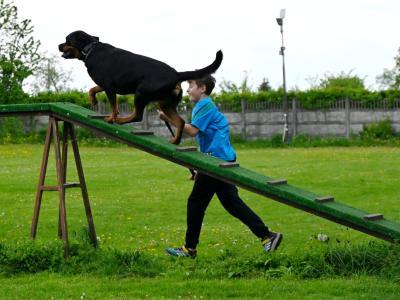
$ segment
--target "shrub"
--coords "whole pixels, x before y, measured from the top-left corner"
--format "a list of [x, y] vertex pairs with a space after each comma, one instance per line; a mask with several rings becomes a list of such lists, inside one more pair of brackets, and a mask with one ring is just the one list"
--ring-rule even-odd
[[87, 93], [86, 93], [79, 91], [71, 91], [59, 93], [48, 91], [50, 92], [43, 92], [39, 93], [36, 95], [31, 97], [29, 101], [31, 103], [41, 103], [64, 102], [69, 102], [77, 104], [81, 106], [88, 107], [90, 106], [88, 99]]
[[[58, 93], [49, 91], [47, 92], [42, 92], [30, 97], [29, 103], [42, 103], [63, 102], [67, 102], [74, 103], [81, 106], [89, 108], [90, 104], [87, 92], [74, 90], [70, 90], [70, 91]], [[133, 103], [134, 99], [133, 95], [118, 95], [118, 103]], [[107, 102], [108, 100], [105, 93], [103, 92], [96, 95], [98, 101]]]
[[389, 119], [384, 120], [379, 122], [375, 122], [365, 125], [360, 135], [363, 139], [378, 139], [385, 140], [393, 138], [395, 136], [395, 132]]
[[[306, 109], [321, 109], [328, 108], [334, 102], [347, 99], [362, 103], [373, 103], [386, 100], [389, 109], [392, 106], [393, 102], [400, 99], [400, 91], [395, 90], [377, 91], [369, 91], [364, 89], [356, 88], [330, 87], [328, 88], [316, 88], [305, 91], [299, 91], [297, 90], [289, 91], [287, 95], [289, 101], [295, 99], [300, 102], [302, 107]], [[273, 90], [269, 91], [252, 92], [250, 91], [237, 93], [231, 92], [227, 92], [211, 95], [217, 104], [229, 105], [234, 108], [232, 109], [240, 112], [240, 103], [242, 99], [244, 99], [249, 102], [264, 102], [281, 103], [283, 100], [283, 90]]]
[[13, 140], [15, 136], [20, 136], [24, 134], [24, 127], [23, 122], [21, 118], [13, 117], [7, 117], [5, 118], [0, 118], [0, 143], [6, 143], [11, 142], [12, 138]]

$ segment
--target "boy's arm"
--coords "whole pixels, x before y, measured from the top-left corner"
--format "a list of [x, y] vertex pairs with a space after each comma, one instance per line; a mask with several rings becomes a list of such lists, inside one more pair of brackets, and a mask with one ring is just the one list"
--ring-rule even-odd
[[[190, 124], [185, 123], [185, 125], [183, 129], [184, 133], [188, 134], [189, 136], [194, 137], [198, 134], [199, 130], [199, 129], [194, 126]], [[160, 119], [169, 123], [176, 127], [177, 127], [177, 124], [176, 124], [163, 113], [164, 112], [159, 111], [159, 115]]]
[[198, 128], [190, 124], [185, 123], [184, 129], [183, 131], [187, 134], [192, 137], [194, 137], [198, 134], [199, 130]]

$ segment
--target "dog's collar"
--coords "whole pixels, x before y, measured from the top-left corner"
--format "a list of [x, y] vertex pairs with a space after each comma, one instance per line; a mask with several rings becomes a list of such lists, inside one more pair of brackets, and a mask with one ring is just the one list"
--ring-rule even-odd
[[85, 46], [81, 52], [81, 53], [83, 57], [81, 58], [85, 61], [92, 51], [93, 50], [93, 46], [99, 42], [93, 42], [91, 43], [90, 43]]

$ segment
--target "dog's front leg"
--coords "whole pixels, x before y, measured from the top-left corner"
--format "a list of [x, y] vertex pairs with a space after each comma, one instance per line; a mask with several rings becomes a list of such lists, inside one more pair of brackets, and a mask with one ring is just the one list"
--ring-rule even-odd
[[119, 113], [118, 108], [117, 98], [115, 93], [107, 91], [106, 92], [107, 96], [109, 101], [112, 108], [112, 112], [110, 116], [105, 117], [104, 120], [109, 123], [112, 123], [116, 121], [118, 113]]
[[119, 124], [123, 124], [133, 122], [138, 122], [142, 121], [145, 107], [148, 102], [148, 99], [139, 92], [136, 92], [135, 97], [134, 108], [134, 112], [124, 117], [119, 117], [114, 121]]
[[96, 105], [98, 102], [96, 96], [97, 93], [104, 91], [104, 89], [103, 88], [99, 86], [96, 86], [92, 88], [89, 91], [89, 98], [91, 105]]

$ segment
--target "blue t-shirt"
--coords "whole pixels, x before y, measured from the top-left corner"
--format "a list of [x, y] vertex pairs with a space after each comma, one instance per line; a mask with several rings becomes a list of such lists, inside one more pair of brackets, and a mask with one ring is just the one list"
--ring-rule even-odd
[[206, 153], [224, 160], [227, 161], [232, 161], [236, 160], [236, 154], [229, 140], [229, 124], [224, 115], [220, 112], [211, 99], [212, 98], [207, 97], [196, 103], [192, 112], [192, 120], [191, 125], [192, 125], [199, 129], [196, 139], [199, 144], [201, 152]]

